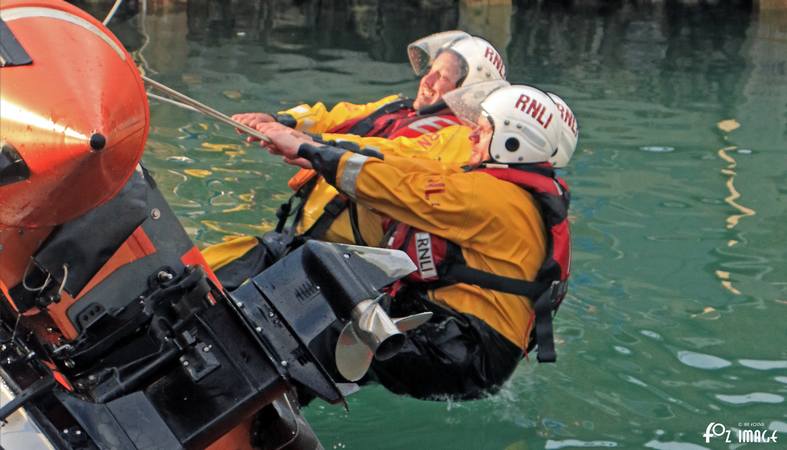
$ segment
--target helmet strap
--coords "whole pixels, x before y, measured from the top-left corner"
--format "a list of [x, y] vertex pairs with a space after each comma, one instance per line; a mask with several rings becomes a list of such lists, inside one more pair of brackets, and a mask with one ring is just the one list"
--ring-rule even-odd
[[417, 111], [417, 115], [421, 116], [433, 114], [448, 108], [448, 107], [445, 101], [441, 99], [437, 102], [431, 105], [426, 106], [422, 108]]

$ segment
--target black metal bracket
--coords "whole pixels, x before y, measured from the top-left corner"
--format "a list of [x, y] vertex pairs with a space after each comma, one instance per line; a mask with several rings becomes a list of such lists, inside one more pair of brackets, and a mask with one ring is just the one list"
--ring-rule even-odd
[[24, 65], [32, 64], [32, 60], [18, 41], [10, 29], [4, 21], [0, 18], [0, 67]]
[[0, 143], [0, 186], [12, 184], [30, 178], [30, 171], [24, 160], [15, 148], [9, 143], [4, 141]]

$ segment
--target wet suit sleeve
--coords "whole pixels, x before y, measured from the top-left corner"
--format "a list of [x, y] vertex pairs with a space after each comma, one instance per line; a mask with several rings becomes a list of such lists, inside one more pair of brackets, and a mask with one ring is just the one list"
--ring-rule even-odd
[[486, 221], [487, 211], [480, 205], [475, 184], [483, 174], [466, 174], [459, 169], [445, 166], [439, 162], [412, 158], [386, 157], [384, 161], [330, 146], [316, 147], [305, 144], [299, 148], [299, 156], [309, 159], [317, 171], [330, 183], [363, 205], [376, 210], [392, 218], [459, 243], [468, 239], [470, 231], [465, 225], [469, 223], [481, 223]]
[[454, 125], [415, 138], [399, 137], [392, 139], [377, 137], [362, 137], [357, 135], [325, 133], [320, 136], [324, 142], [353, 142], [362, 148], [375, 149], [386, 155], [437, 160], [450, 164], [462, 164], [467, 161], [471, 153], [472, 146], [469, 138], [470, 128], [462, 125]]
[[298, 156], [309, 160], [314, 170], [325, 178], [326, 181], [335, 186], [336, 184], [336, 176], [338, 169], [339, 161], [345, 153], [353, 153], [344, 149], [331, 146], [318, 146], [304, 143], [300, 145], [298, 152]]
[[319, 102], [313, 105], [303, 104], [277, 114], [277, 120], [283, 123], [281, 119], [287, 115], [294, 124], [293, 128], [310, 133], [322, 133], [348, 121], [368, 116], [370, 114], [386, 104], [399, 99], [399, 95], [392, 95], [371, 103], [361, 104], [354, 104], [347, 102], [339, 102], [329, 111], [323, 102]]

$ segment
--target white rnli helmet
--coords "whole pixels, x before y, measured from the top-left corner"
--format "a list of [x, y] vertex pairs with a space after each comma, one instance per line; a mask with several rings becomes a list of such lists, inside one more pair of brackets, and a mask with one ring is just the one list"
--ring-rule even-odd
[[567, 166], [576, 148], [578, 137], [578, 123], [572, 111], [563, 99], [554, 93], [548, 92], [549, 97], [554, 101], [559, 111], [562, 125], [557, 150], [550, 160], [553, 166], [559, 168]]
[[489, 150], [491, 159], [498, 163], [515, 164], [548, 162], [555, 153], [559, 142], [561, 125], [560, 114], [556, 104], [545, 92], [531, 86], [517, 85], [496, 90], [480, 103], [482, 112], [489, 119], [494, 128]]
[[437, 57], [444, 51], [451, 51], [460, 57], [464, 64], [464, 73], [458, 86], [467, 86], [474, 83], [492, 80], [505, 80], [506, 70], [502, 57], [492, 44], [483, 39], [458, 30], [437, 33], [418, 40], [408, 45], [408, 56], [412, 67], [415, 73], [420, 76], [424, 75]]

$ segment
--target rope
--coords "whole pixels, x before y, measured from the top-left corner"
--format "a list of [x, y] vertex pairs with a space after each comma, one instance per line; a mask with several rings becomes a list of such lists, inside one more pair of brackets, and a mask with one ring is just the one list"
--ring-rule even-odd
[[116, 1], [111, 9], [105, 18], [102, 23], [105, 25], [107, 25], [113, 17], [117, 11], [122, 2], [122, 0], [116, 0]]

